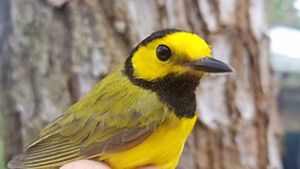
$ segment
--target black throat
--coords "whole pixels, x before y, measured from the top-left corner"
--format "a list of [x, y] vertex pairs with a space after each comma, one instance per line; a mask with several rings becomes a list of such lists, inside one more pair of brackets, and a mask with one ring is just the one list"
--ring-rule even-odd
[[196, 103], [196, 98], [194, 92], [199, 83], [200, 77], [195, 76], [191, 75], [182, 75], [178, 76], [174, 75], [170, 75], [158, 80], [154, 81], [147, 81], [142, 79], [138, 79], [133, 76], [134, 72], [132, 64], [132, 58], [135, 52], [142, 46], [146, 45], [155, 39], [160, 38], [172, 33], [181, 31], [174, 29], [166, 29], [161, 31], [155, 32], [145, 39], [132, 50], [130, 54], [125, 63], [125, 70], [124, 72], [127, 76], [132, 82], [134, 84], [147, 89], [154, 91], [165, 104], [172, 110], [173, 110], [178, 117], [185, 117], [190, 118], [195, 115]]
[[188, 74], [177, 76], [172, 74], [165, 77], [159, 80], [153, 81], [147, 81], [142, 79], [138, 79], [133, 76], [133, 70], [130, 57], [128, 58], [125, 65], [125, 70], [124, 72], [127, 76], [132, 82], [134, 84], [144, 88], [150, 90], [154, 91], [165, 104], [172, 110], [173, 110], [178, 117], [182, 117], [191, 118], [195, 115], [196, 105], [196, 98], [194, 92], [199, 83], [200, 78], [196, 76], [190, 75], [186, 75]]

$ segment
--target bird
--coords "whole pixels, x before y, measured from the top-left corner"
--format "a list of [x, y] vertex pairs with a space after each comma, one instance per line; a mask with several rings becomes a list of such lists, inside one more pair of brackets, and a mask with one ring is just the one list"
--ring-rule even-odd
[[67, 163], [83, 159], [91, 159], [105, 162], [114, 169], [134, 169], [140, 167], [152, 165], [162, 169], [175, 169], [178, 163], [186, 141], [194, 126], [197, 119], [197, 105], [195, 91], [201, 80], [209, 73], [221, 73], [232, 72], [233, 68], [227, 64], [212, 57], [211, 47], [201, 37], [194, 33], [175, 29], [164, 29], [152, 33], [133, 48], [123, 63], [117, 66], [103, 79], [99, 82], [84, 96], [77, 102], [64, 111], [58, 118], [46, 125], [20, 155], [18, 155], [9, 162], [8, 167], [12, 169], [24, 168], [29, 169], [35, 169], [58, 168]]

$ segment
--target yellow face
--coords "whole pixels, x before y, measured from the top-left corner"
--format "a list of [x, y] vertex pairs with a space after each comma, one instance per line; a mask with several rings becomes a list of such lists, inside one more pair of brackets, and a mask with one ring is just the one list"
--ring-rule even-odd
[[144, 45], [140, 45], [136, 52], [133, 55], [132, 60], [133, 74], [135, 78], [141, 79], [149, 81], [154, 81], [162, 78], [170, 74], [176, 75], [180, 75], [188, 73], [199, 74], [204, 73], [201, 71], [197, 71], [188, 66], [185, 65], [185, 63], [190, 62], [197, 61], [203, 58], [211, 57], [211, 52], [210, 48], [205, 41], [195, 34], [187, 32], [174, 32], [166, 35], [160, 38], [155, 39], [148, 43]]

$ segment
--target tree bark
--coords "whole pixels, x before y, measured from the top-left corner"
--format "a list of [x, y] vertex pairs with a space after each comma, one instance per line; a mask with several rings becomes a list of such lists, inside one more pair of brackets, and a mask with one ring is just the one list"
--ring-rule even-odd
[[235, 72], [229, 76], [211, 75], [202, 82], [197, 92], [197, 97], [199, 116], [196, 126], [188, 141], [179, 165], [178, 169], [233, 169], [237, 168], [250, 169], [281, 169], [279, 148], [280, 130], [277, 117], [276, 94], [268, 51], [268, 39], [264, 33], [266, 29], [266, 24], [264, 18], [264, 0], [258, 0], [159, 0], [83, 0], [79, 1], [57, 0], [40, 1], [30, 0], [1, 0], [0, 6], [6, 6], [1, 11], [6, 17], [0, 18], [0, 30], [1, 110], [4, 114], [6, 130], [4, 139], [5, 143], [6, 161], [21, 151], [23, 146], [27, 144], [40, 128], [52, 120], [83, 95], [115, 65], [123, 62], [133, 47], [150, 33], [163, 28], [175, 28], [195, 32], [205, 39], [212, 46], [213, 56], [234, 66]]

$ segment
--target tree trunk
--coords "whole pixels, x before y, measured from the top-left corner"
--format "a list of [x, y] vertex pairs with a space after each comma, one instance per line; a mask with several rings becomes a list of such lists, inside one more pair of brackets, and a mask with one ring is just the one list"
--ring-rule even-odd
[[178, 169], [267, 169], [281, 169], [279, 149], [280, 129], [278, 124], [274, 85], [268, 50], [268, 39], [264, 34], [266, 27], [264, 16], [264, 0], [256, 0], [137, 0], [83, 0], [79, 1], [57, 0], [40, 1], [32, 0], [1, 0], [0, 4], [1, 8], [0, 27], [1, 112], [4, 112], [5, 130], [5, 151], [7, 160], [21, 151], [23, 146], [38, 132], [41, 127], [52, 120], [83, 95], [115, 65], [124, 61], [135, 44], [152, 32], [164, 28], [176, 28], [195, 32], [205, 39], [212, 46], [213, 56], [231, 64], [236, 72], [227, 76], [219, 75], [209, 76], [200, 86], [197, 92], [199, 109], [199, 117], [196, 126], [187, 143]]

